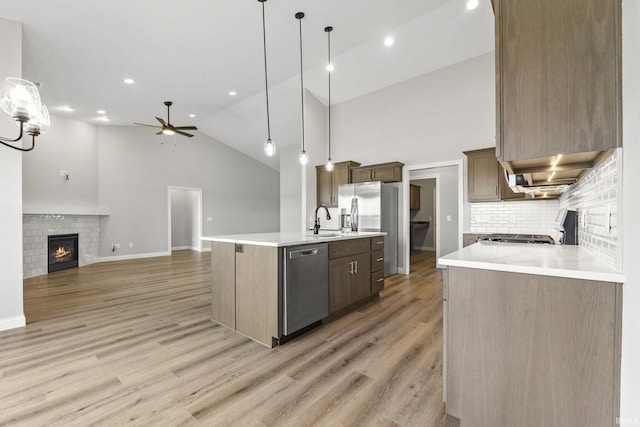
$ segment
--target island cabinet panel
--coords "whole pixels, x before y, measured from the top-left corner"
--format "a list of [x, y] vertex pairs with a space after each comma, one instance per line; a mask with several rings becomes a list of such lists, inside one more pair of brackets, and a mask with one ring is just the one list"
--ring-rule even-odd
[[511, 426], [530, 427], [549, 426], [614, 426], [619, 415], [620, 367], [620, 332], [622, 297], [622, 285], [613, 283], [456, 267], [449, 267], [447, 271], [445, 337], [446, 353], [446, 396], [447, 412], [460, 419], [462, 423], [480, 427]]
[[231, 243], [212, 242], [212, 319], [235, 330], [235, 307], [236, 303], [235, 298], [235, 244]]
[[365, 253], [354, 257], [353, 262], [353, 269], [351, 285], [351, 300], [355, 302], [359, 301], [371, 295], [371, 272], [370, 253]]
[[351, 270], [352, 262], [350, 258], [340, 258], [329, 261], [329, 312], [335, 312], [347, 306], [351, 303]]
[[279, 248], [274, 247], [251, 245], [237, 245], [243, 248], [236, 251], [235, 265], [236, 273], [235, 281], [236, 293], [236, 331], [267, 345], [272, 346], [272, 337], [279, 338], [279, 277], [280, 253]]
[[621, 0], [494, 0], [495, 19], [496, 63], [497, 140], [498, 156], [505, 161], [554, 156], [560, 153], [564, 154], [607, 150], [621, 146]]

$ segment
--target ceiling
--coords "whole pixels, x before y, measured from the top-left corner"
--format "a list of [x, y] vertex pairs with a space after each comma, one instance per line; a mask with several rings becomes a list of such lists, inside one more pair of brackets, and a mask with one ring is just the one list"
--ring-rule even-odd
[[[23, 78], [40, 83], [40, 92], [52, 115], [63, 116], [100, 125], [130, 125], [135, 122], [155, 124], [155, 116], [166, 117], [165, 100], [174, 101], [171, 117], [174, 125], [196, 125], [204, 133], [274, 168], [279, 169], [279, 159], [263, 155], [262, 145], [266, 137], [266, 118], [262, 40], [261, 3], [255, 0], [193, 0], [186, 2], [163, 0], [115, 0], [99, 2], [82, 0], [1, 0], [0, 17], [23, 22]], [[489, 0], [480, 0], [480, 6], [471, 12], [465, 8], [466, 0], [270, 0], [265, 3], [272, 136], [279, 148], [299, 143], [300, 111], [298, 22], [293, 15], [302, 10], [306, 15], [302, 22], [305, 87], [323, 103], [327, 103], [327, 40], [324, 27], [331, 24], [332, 61], [336, 67], [332, 77], [332, 103], [338, 103], [489, 52], [493, 51], [493, 16]], [[105, 109], [109, 122], [99, 122], [98, 109]], [[382, 41], [388, 36], [394, 37], [395, 44], [388, 48]], [[125, 78], [135, 79], [134, 85], [123, 84]], [[74, 111], [60, 111], [59, 106], [70, 106]]]

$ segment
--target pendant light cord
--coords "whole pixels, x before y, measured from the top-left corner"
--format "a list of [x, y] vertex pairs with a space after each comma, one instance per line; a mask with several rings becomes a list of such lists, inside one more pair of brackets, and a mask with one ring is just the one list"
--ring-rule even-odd
[[331, 161], [331, 67], [331, 49], [330, 34], [332, 29], [327, 31], [328, 41], [328, 68], [329, 66], [328, 75], [328, 157]]
[[267, 121], [268, 135], [268, 140], [271, 140], [270, 133], [270, 124], [269, 101], [268, 85], [267, 68], [267, 62], [266, 41], [265, 14], [264, 1], [262, 1], [262, 13], [263, 35], [263, 41], [264, 63], [265, 86], [266, 100]]
[[304, 95], [303, 72], [303, 59], [302, 34], [302, 30], [301, 21], [304, 16], [305, 15], [300, 13], [295, 15], [299, 22], [299, 27], [300, 49], [300, 72], [301, 94], [301, 110], [302, 140], [302, 150], [305, 151], [304, 120]]

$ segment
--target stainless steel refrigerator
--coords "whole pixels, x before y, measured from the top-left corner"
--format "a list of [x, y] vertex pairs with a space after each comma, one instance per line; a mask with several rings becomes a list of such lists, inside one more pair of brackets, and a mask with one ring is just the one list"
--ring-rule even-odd
[[379, 181], [362, 183], [341, 185], [339, 189], [338, 207], [341, 215], [348, 217], [349, 223], [357, 225], [357, 231], [379, 231], [386, 232], [384, 248], [384, 273], [385, 277], [397, 274], [398, 266], [398, 188], [392, 184], [384, 184]]

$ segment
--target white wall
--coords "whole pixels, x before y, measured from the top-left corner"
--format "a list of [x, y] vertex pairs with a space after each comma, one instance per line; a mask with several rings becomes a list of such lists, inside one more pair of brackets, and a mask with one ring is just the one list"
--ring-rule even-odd
[[427, 164], [464, 158], [462, 151], [495, 145], [495, 58], [491, 53], [386, 88], [337, 105], [332, 110], [332, 150], [334, 161], [355, 160], [364, 165], [399, 160], [407, 165]]
[[638, 196], [638, 188], [640, 184], [640, 169], [637, 164], [640, 156], [640, 95], [640, 6], [637, 1], [623, 0], [623, 110], [624, 114], [623, 133], [623, 216], [624, 224], [620, 227], [623, 231], [623, 265], [627, 280], [624, 286], [623, 295], [622, 365], [621, 386], [621, 416], [629, 419], [627, 425], [640, 424], [640, 309], [640, 254], [640, 222], [637, 217], [640, 207]]
[[290, 146], [280, 150], [280, 232], [299, 232], [302, 228], [305, 215], [302, 208], [303, 204], [302, 199], [303, 192], [302, 187], [302, 172], [301, 167], [298, 161], [298, 155], [300, 150], [300, 146]]
[[[25, 155], [23, 159], [23, 202], [24, 206], [37, 205], [75, 207], [98, 207], [98, 152], [97, 127], [87, 123], [69, 119], [57, 115], [51, 117], [52, 123], [51, 130], [37, 139], [37, 147], [31, 155]], [[69, 181], [60, 176], [60, 170], [66, 170], [69, 174]]]
[[[0, 169], [3, 183], [0, 195], [0, 272], [0, 331], [25, 325], [25, 319], [23, 309], [22, 234], [22, 153], [4, 146], [0, 146]], [[7, 77], [22, 77], [22, 27], [20, 23], [0, 18], [0, 83]], [[4, 113], [0, 111], [0, 136], [13, 139], [17, 134], [17, 130], [14, 120]], [[23, 155], [28, 157], [31, 153], [27, 152]], [[30, 145], [26, 141], [25, 146]]]
[[[99, 154], [99, 205], [111, 207], [111, 215], [101, 219], [101, 257], [112, 257], [111, 243], [120, 243], [122, 249], [114, 254], [118, 256], [166, 253], [168, 238], [168, 215], [167, 194], [169, 186], [176, 186], [203, 189], [203, 235], [214, 235], [277, 231], [279, 227], [279, 176], [278, 172], [217, 141], [198, 133], [193, 138], [173, 137], [164, 139], [148, 129], [141, 127], [102, 127], [98, 128]], [[133, 248], [127, 247], [130, 242], [135, 244]]]

